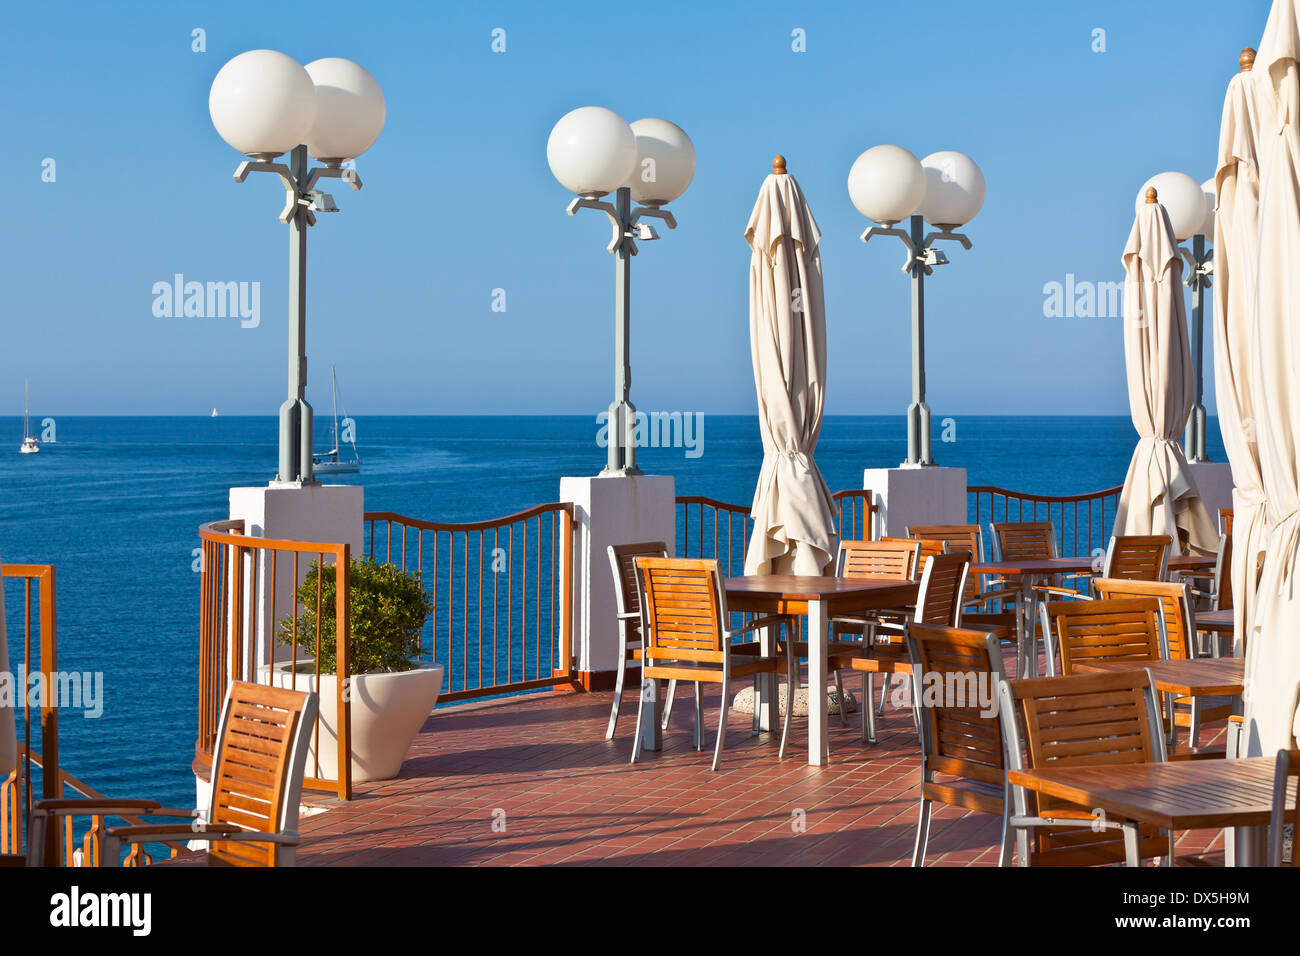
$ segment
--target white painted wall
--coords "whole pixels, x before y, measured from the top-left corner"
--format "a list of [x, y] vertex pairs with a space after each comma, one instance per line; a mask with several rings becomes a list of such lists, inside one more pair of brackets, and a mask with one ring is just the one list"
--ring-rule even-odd
[[965, 469], [934, 466], [903, 467], [868, 469], [864, 471], [863, 488], [872, 491], [874, 502], [879, 509], [877, 519], [881, 537], [905, 537], [907, 527], [915, 525], [967, 524], [967, 474]]
[[618, 661], [618, 637], [614, 582], [607, 554], [608, 545], [663, 540], [670, 554], [675, 554], [676, 507], [675, 482], [672, 476], [561, 477], [560, 500], [574, 504], [575, 534], [573, 613], [574, 650], [580, 671], [614, 671]]

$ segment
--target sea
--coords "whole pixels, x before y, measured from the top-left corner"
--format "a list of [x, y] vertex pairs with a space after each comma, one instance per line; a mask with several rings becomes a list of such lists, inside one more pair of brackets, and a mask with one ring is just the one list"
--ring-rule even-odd
[[[199, 576], [196, 562], [199, 524], [227, 517], [229, 488], [266, 484], [277, 462], [277, 421], [272, 417], [66, 417], [57, 417], [54, 435], [38, 455], [18, 455], [21, 419], [0, 417], [0, 434], [13, 441], [0, 451], [0, 558], [6, 563], [52, 564], [56, 567], [59, 669], [104, 675], [100, 715], [73, 711], [60, 718], [61, 766], [107, 796], [151, 798], [176, 807], [194, 806], [195, 790], [191, 768], [197, 722]], [[602, 428], [593, 416], [357, 416], [354, 436], [364, 465], [360, 475], [330, 476], [329, 482], [363, 484], [367, 510], [390, 511], [426, 520], [469, 521], [495, 518], [558, 499], [560, 476], [597, 474], [605, 464], [606, 450], [598, 444]], [[966, 468], [969, 482], [1043, 494], [1083, 494], [1122, 484], [1137, 436], [1128, 417], [935, 416], [934, 456], [939, 464]], [[678, 495], [702, 495], [737, 504], [749, 504], [763, 456], [758, 424], [753, 416], [704, 415], [678, 447], [641, 447], [637, 463], [647, 473], [674, 475]], [[824, 423], [815, 459], [832, 491], [862, 487], [863, 468], [895, 466], [907, 456], [903, 416], [830, 416]], [[21, 588], [10, 585], [5, 594], [12, 668], [21, 669]], [[1225, 460], [1216, 422], [1210, 419], [1210, 459]]]

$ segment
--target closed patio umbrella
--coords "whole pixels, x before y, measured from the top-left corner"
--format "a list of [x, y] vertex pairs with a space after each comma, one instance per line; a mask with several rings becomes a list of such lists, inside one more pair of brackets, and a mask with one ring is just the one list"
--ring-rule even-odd
[[[1231, 574], [1235, 635], [1250, 635], [1258, 571], [1267, 537], [1266, 507], [1257, 446], [1253, 388], [1256, 274], [1258, 263], [1259, 194], [1258, 138], [1261, 96], [1272, 97], [1258, 82], [1268, 76], [1252, 72], [1255, 51], [1247, 49], [1240, 57], [1242, 69], [1229, 83], [1223, 111], [1215, 180], [1216, 204], [1215, 226], [1214, 349], [1218, 419], [1233, 478], [1233, 545]], [[1246, 641], [1247, 660], [1252, 659], [1259, 643]]]
[[1177, 550], [1180, 530], [1186, 533], [1191, 548], [1207, 553], [1216, 549], [1217, 537], [1179, 442], [1194, 402], [1190, 352], [1181, 281], [1182, 262], [1166, 210], [1148, 189], [1147, 201], [1138, 212], [1123, 257], [1126, 274], [1124, 313], [1125, 356], [1132, 421], [1139, 436], [1117, 509], [1115, 533], [1121, 535], [1167, 535]]
[[831, 494], [813, 459], [824, 411], [826, 364], [825, 318], [818, 229], [795, 178], [785, 172], [784, 158], [777, 157], [761, 188], [744, 235], [752, 250], [750, 270], [750, 328], [752, 356], [764, 457], [751, 512], [755, 523], [745, 560], [745, 574], [770, 573], [822, 574], [833, 558], [837, 547]]
[[1247, 753], [1271, 755], [1279, 748], [1292, 746], [1300, 675], [1300, 593], [1297, 589], [1300, 552], [1300, 391], [1300, 190], [1296, 178], [1300, 173], [1300, 69], [1300, 26], [1294, 0], [1275, 0], [1260, 44], [1254, 70], [1266, 95], [1259, 120], [1259, 240], [1256, 302], [1254, 404], [1260, 468], [1270, 530], [1254, 615], [1254, 631], [1247, 640], [1256, 644], [1246, 676]]

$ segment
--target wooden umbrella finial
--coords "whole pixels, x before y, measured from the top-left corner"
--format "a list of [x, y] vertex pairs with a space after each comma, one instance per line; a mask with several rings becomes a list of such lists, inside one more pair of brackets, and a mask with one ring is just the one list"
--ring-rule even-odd
[[1243, 49], [1239, 56], [1240, 72], [1248, 72], [1252, 70], [1258, 52], [1253, 48], [1248, 47]]
[[1146, 204], [1156, 204], [1158, 195], [1155, 187], [1147, 187], [1145, 194], [1145, 200]]
[[786, 164], [786, 158], [782, 155], [778, 154], [773, 158], [772, 169], [773, 174], [782, 175], [787, 173]]

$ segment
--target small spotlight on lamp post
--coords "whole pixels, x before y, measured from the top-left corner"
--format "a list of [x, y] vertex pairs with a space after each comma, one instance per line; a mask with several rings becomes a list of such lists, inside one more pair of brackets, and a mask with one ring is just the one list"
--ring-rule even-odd
[[[852, 203], [865, 217], [881, 225], [867, 228], [860, 238], [864, 243], [877, 236], [892, 236], [902, 241], [908, 250], [902, 271], [912, 279], [912, 402], [908, 410], [908, 456], [904, 466], [934, 466], [931, 448], [931, 414], [926, 400], [924, 279], [935, 267], [949, 263], [946, 255], [933, 244], [940, 240], [955, 241], [970, 250], [971, 240], [956, 231], [981, 210], [985, 193], [985, 180], [978, 166], [964, 154], [951, 151], [935, 152], [919, 162], [911, 152], [896, 145], [878, 145], [861, 154], [850, 169], [848, 187]], [[897, 223], [910, 217], [909, 230], [895, 228]], [[939, 229], [924, 235], [924, 221]]]
[[[306, 367], [306, 228], [315, 224], [315, 213], [338, 211], [332, 196], [315, 188], [321, 178], [339, 178], [356, 190], [363, 186], [354, 169], [344, 169], [342, 164], [364, 153], [377, 138], [385, 122], [386, 108], [382, 91], [370, 73], [352, 61], [338, 58], [318, 59], [304, 67], [285, 54], [270, 50], [253, 50], [234, 57], [219, 70], [210, 90], [209, 109], [215, 129], [230, 146], [251, 158], [238, 166], [233, 178], [242, 183], [252, 171], [278, 174], [286, 189], [286, 204], [279, 217], [290, 229], [288, 397], [280, 409], [278, 482], [314, 482], [312, 459], [312, 407], [305, 401]], [[309, 154], [324, 165], [313, 169], [308, 168]], [[289, 165], [273, 161], [291, 150]]]
[[[661, 207], [682, 195], [693, 178], [696, 161], [693, 145], [687, 134], [671, 122], [651, 117], [628, 124], [612, 110], [590, 106], [573, 110], [557, 121], [547, 143], [547, 161], [555, 178], [578, 197], [570, 202], [565, 212], [573, 216], [581, 207], [604, 211], [614, 230], [607, 251], [615, 255], [615, 397], [608, 410], [608, 459], [602, 475], [636, 475], [635, 409], [630, 400], [630, 257], [637, 254], [637, 240], [652, 241], [659, 236], [643, 218], [659, 218], [671, 229], [677, 227], [672, 213]], [[613, 204], [600, 198], [614, 191]]]
[[[1148, 187], [1156, 188], [1159, 201], [1167, 212], [1181, 254], [1187, 265], [1185, 285], [1194, 290], [1193, 306], [1189, 317], [1191, 349], [1194, 361], [1193, 372], [1194, 404], [1186, 426], [1184, 447], [1188, 462], [1208, 462], [1206, 433], [1207, 429], [1207, 412], [1203, 402], [1204, 332], [1204, 310], [1205, 290], [1211, 287], [1213, 249], [1207, 248], [1206, 235], [1212, 236], [1214, 225], [1214, 180], [1198, 185], [1192, 177], [1180, 172], [1165, 172], [1150, 178], [1140, 189], [1135, 207], [1140, 209]], [[1181, 244], [1190, 239], [1193, 245], [1190, 251]]]

